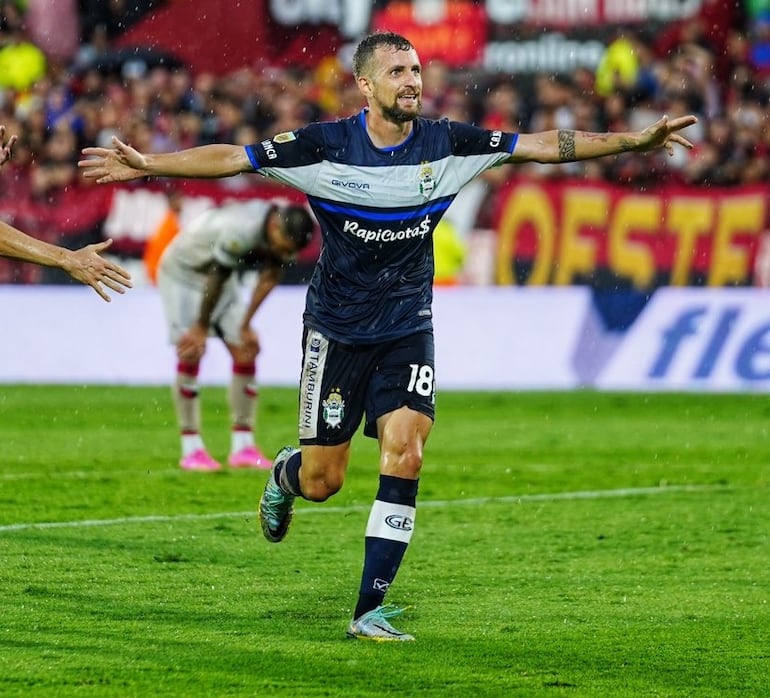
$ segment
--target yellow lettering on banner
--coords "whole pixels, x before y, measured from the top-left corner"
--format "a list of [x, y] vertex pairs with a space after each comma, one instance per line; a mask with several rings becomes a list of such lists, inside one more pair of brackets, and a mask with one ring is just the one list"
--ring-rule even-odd
[[551, 203], [544, 190], [538, 187], [528, 186], [518, 186], [507, 199], [500, 221], [500, 238], [497, 265], [497, 279], [499, 284], [510, 285], [515, 283], [512, 271], [512, 262], [516, 245], [516, 241], [520, 228], [526, 224], [532, 225], [537, 234], [538, 244], [531, 274], [526, 285], [548, 285], [554, 252], [556, 224]]
[[576, 275], [592, 273], [596, 268], [597, 256], [596, 241], [580, 235], [581, 228], [585, 226], [594, 226], [603, 228], [607, 221], [609, 205], [607, 193], [597, 190], [572, 190], [566, 189], [564, 197], [561, 242], [554, 277], [554, 285], [568, 285], [574, 283]]
[[735, 233], [759, 235], [762, 231], [765, 218], [765, 197], [759, 194], [754, 195], [735, 196], [721, 202], [713, 243], [708, 280], [708, 286], [724, 286], [744, 283], [750, 276], [748, 250], [732, 244]]
[[667, 218], [667, 228], [677, 239], [673, 264], [671, 272], [670, 285], [675, 286], [685, 286], [691, 282], [690, 273], [692, 268], [697, 238], [701, 235], [709, 236], [713, 225], [714, 213], [714, 199], [705, 196], [700, 198], [688, 197], [677, 197], [670, 199]]
[[662, 212], [662, 202], [659, 196], [632, 196], [621, 198], [617, 204], [608, 233], [608, 260], [610, 268], [619, 275], [630, 279], [637, 288], [644, 289], [651, 287], [655, 277], [656, 265], [652, 249], [647, 245], [629, 240], [630, 232], [657, 233], [660, 227]]

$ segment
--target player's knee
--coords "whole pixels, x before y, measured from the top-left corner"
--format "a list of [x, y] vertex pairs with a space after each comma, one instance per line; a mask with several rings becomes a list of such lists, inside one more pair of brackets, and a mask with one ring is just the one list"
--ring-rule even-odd
[[322, 468], [306, 468], [303, 462], [303, 467], [300, 472], [302, 493], [304, 498], [317, 502], [323, 502], [338, 492], [343, 486], [345, 468], [326, 467]]
[[422, 449], [415, 447], [413, 448], [407, 448], [401, 455], [399, 459], [399, 464], [400, 476], [412, 479], [417, 479], [421, 470], [423, 459]]
[[341, 489], [343, 482], [341, 478], [331, 477], [324, 477], [309, 480], [302, 483], [302, 491], [303, 497], [309, 500], [317, 502], [321, 502], [325, 501], [335, 494]]

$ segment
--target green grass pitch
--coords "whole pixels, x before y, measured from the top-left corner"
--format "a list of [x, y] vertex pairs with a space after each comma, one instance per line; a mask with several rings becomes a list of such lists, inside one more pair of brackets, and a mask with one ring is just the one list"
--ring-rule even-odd
[[[356, 596], [362, 558], [364, 528], [377, 481], [376, 442], [357, 435], [345, 488], [324, 505], [299, 502], [291, 532], [281, 545], [269, 545], [260, 535], [254, 511], [266, 477], [265, 472], [184, 473], [177, 466], [178, 444], [168, 388], [4, 386], [0, 387], [0, 696], [474, 696], [768, 696], [770, 687], [770, 396], [571, 393], [439, 393], [436, 426], [427, 445], [414, 538], [387, 600], [409, 607], [397, 625], [418, 637], [415, 643], [378, 644], [346, 640], [344, 633]], [[262, 388], [259, 428], [264, 449], [271, 453], [295, 438], [295, 390]], [[205, 438], [215, 457], [225, 458], [229, 441], [224, 388], [203, 388]]]

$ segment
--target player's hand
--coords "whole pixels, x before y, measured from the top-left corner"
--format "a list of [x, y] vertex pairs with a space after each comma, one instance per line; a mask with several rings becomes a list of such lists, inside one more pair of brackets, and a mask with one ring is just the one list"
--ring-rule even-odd
[[80, 152], [87, 158], [78, 162], [78, 167], [83, 170], [83, 176], [88, 179], [94, 179], [99, 184], [133, 180], [147, 175], [147, 162], [145, 156], [132, 147], [113, 137], [112, 142], [112, 148], [92, 147], [85, 148]]
[[108, 303], [111, 299], [104, 287], [121, 294], [128, 288], [132, 288], [131, 275], [123, 267], [100, 256], [101, 253], [112, 245], [112, 238], [103, 242], [90, 245], [70, 252], [65, 259], [63, 269], [79, 282], [89, 285]]
[[260, 350], [259, 338], [257, 332], [249, 326], [242, 328], [241, 329], [240, 335], [241, 345], [247, 353], [256, 357]]
[[661, 119], [649, 126], [640, 133], [639, 150], [646, 151], [664, 148], [670, 156], [674, 154], [674, 143], [689, 149], [694, 146], [691, 142], [677, 132], [696, 123], [698, 118], [691, 115], [670, 119], [664, 115]]
[[14, 145], [17, 139], [17, 135], [11, 135], [6, 142], [6, 134], [4, 125], [0, 125], [0, 167], [6, 162], [11, 159], [13, 145]]
[[260, 349], [258, 337], [256, 332], [247, 326], [240, 329], [238, 344], [227, 344], [230, 350], [235, 364], [248, 365], [254, 362]]
[[199, 325], [195, 325], [181, 336], [177, 344], [177, 356], [180, 361], [186, 363], [196, 363], [200, 361], [205, 352], [208, 333], [207, 330]]

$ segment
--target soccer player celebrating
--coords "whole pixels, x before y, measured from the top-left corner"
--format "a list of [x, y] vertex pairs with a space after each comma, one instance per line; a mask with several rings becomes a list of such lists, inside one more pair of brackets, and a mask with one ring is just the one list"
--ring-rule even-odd
[[596, 133], [562, 130], [525, 134], [491, 131], [448, 120], [429, 120], [421, 117], [421, 65], [416, 51], [406, 38], [390, 32], [369, 35], [360, 42], [353, 57], [353, 74], [368, 106], [351, 117], [334, 122], [312, 124], [245, 147], [215, 144], [164, 154], [143, 154], [115, 139], [112, 148], [86, 148], [81, 164], [86, 176], [100, 182], [124, 181], [148, 175], [187, 177], [224, 177], [254, 171], [304, 191], [322, 229], [323, 248], [308, 289], [304, 318], [303, 365], [300, 383], [299, 448], [287, 446], [278, 453], [259, 505], [262, 532], [269, 541], [280, 542], [287, 533], [296, 497], [324, 502], [342, 487], [348, 464], [352, 436], [365, 417], [365, 435], [379, 439], [379, 485], [366, 527], [363, 572], [348, 636], [364, 639], [402, 641], [415, 639], [390, 623], [402, 610], [384, 602], [414, 531], [416, 500], [424, 447], [434, 420], [434, 343], [431, 311], [433, 272], [432, 232], [460, 189], [484, 170], [505, 163], [561, 163], [636, 151], [693, 147], [678, 131], [696, 122], [693, 116], [659, 120], [640, 132]]
[[[207, 451], [201, 436], [201, 422], [197, 376], [209, 334], [221, 337], [233, 361], [231, 381], [228, 393], [232, 418], [231, 449], [228, 464], [233, 467], [271, 468], [272, 463], [255, 444], [254, 435], [258, 393], [256, 383], [256, 358], [259, 351], [259, 340], [250, 323], [265, 298], [281, 279], [285, 265], [292, 263], [297, 252], [308, 244], [314, 231], [314, 222], [308, 210], [301, 206], [279, 206], [262, 199], [226, 205], [206, 211], [181, 229], [163, 253], [158, 270], [158, 285], [163, 301], [171, 341], [176, 345], [178, 362], [173, 394], [181, 437], [181, 468], [188, 470], [218, 470], [222, 466]], [[242, 299], [239, 281], [240, 272], [254, 269], [258, 273], [248, 306]]]
[[[0, 255], [44, 266], [55, 267], [63, 270], [76, 280], [92, 287], [106, 302], [111, 300], [105, 288], [121, 293], [132, 286], [130, 274], [118, 264], [103, 258], [99, 255], [113, 244], [111, 239], [76, 250], [72, 250], [45, 242], [30, 236], [0, 220]], [[13, 146], [17, 139], [15, 134], [6, 139], [5, 126], [0, 125], [0, 167], [11, 158]]]

